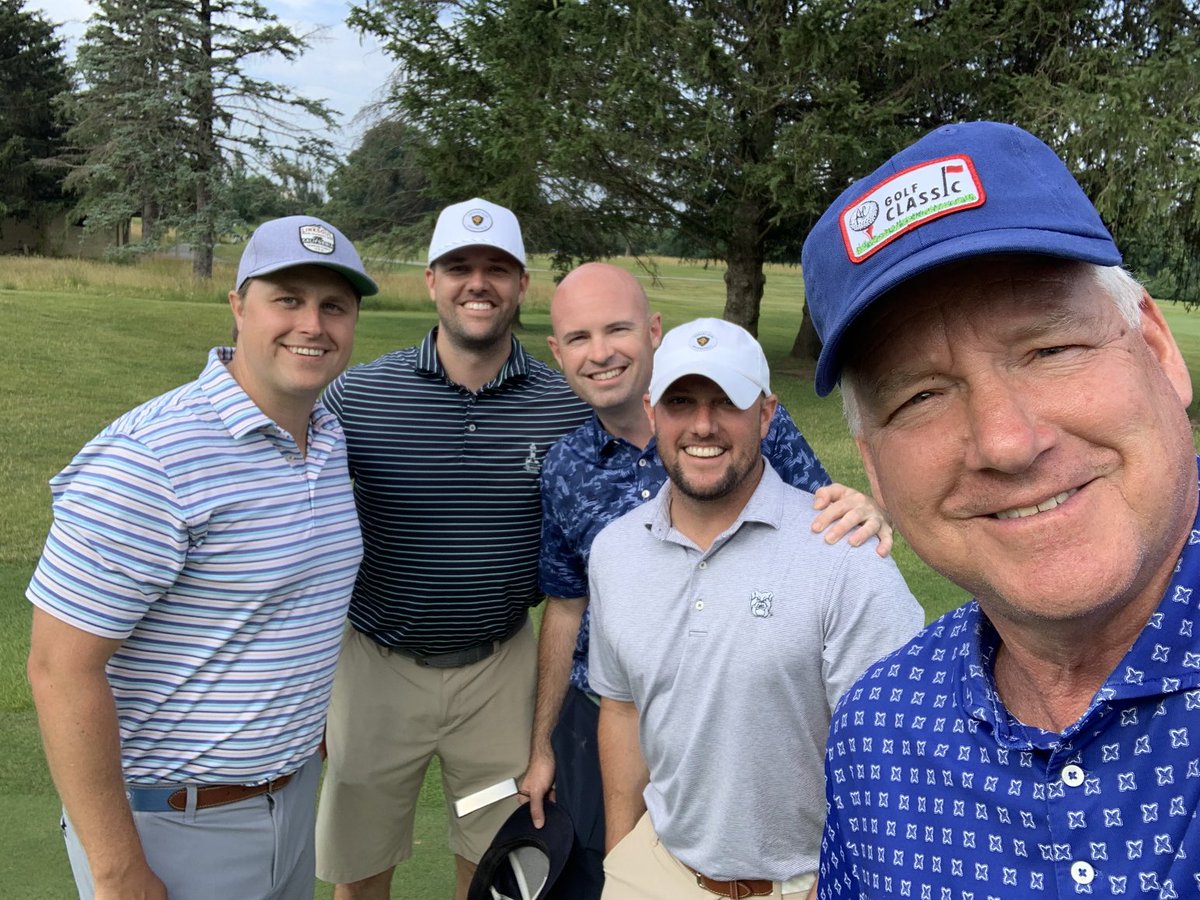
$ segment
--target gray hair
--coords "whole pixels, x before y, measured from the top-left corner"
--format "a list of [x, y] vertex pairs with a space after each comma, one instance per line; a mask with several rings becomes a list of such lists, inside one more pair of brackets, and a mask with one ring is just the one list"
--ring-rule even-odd
[[[1140, 312], [1144, 288], [1131, 274], [1119, 266], [1108, 267], [1087, 263], [1080, 263], [1099, 290], [1110, 298], [1123, 319], [1135, 330], [1140, 329]], [[844, 416], [853, 436], [860, 437], [862, 432], [862, 420], [858, 393], [859, 387], [852, 366], [844, 366], [840, 381], [840, 389]]]

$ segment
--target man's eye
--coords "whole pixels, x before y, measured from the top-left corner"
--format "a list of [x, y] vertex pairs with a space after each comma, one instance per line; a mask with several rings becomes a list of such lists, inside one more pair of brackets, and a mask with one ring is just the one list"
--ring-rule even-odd
[[1035, 351], [1035, 355], [1040, 358], [1044, 358], [1058, 355], [1068, 350], [1068, 346], [1064, 345], [1062, 346], [1055, 346], [1046, 348], [1042, 348]]

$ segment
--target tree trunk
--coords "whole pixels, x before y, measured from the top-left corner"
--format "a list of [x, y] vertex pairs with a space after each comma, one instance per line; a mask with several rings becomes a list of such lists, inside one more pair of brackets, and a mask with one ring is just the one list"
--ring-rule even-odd
[[744, 246], [730, 249], [725, 276], [727, 295], [723, 318], [741, 326], [756, 336], [765, 281], [763, 270], [764, 256], [761, 242], [747, 241]]
[[193, 235], [193, 279], [206, 281], [211, 280], [215, 239], [214, 211], [212, 207], [212, 185], [218, 165], [218, 158], [214, 132], [215, 105], [212, 79], [213, 61], [211, 0], [200, 0], [199, 10], [201, 57], [195, 99], [197, 134], [195, 173], [196, 180], [195, 201], [196, 225]]
[[818, 359], [822, 344], [811, 318], [806, 303], [803, 310], [801, 325], [790, 353], [791, 358], [815, 361]]
[[143, 202], [142, 215], [141, 241], [148, 244], [154, 242], [157, 238], [158, 214], [158, 203], [152, 199], [147, 199]]

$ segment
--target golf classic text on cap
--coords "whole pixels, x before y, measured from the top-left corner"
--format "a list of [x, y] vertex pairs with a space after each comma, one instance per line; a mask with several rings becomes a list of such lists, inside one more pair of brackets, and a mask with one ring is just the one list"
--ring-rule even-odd
[[738, 325], [717, 318], [701, 318], [672, 329], [663, 338], [654, 356], [650, 392], [651, 405], [656, 405], [669, 386], [685, 375], [701, 375], [715, 382], [739, 409], [748, 409], [761, 394], [770, 394], [768, 364], [762, 349], [755, 338]]
[[468, 246], [489, 246], [499, 249], [515, 259], [524, 267], [526, 260], [521, 230], [515, 215], [509, 209], [479, 198], [474, 198], [445, 208], [439, 216], [429, 248], [427, 264], [431, 266], [440, 257], [456, 249]]
[[820, 218], [803, 245], [802, 262], [807, 305], [823, 345], [816, 372], [816, 393], [826, 396], [841, 377], [846, 331], [876, 300], [906, 280], [938, 266], [976, 256], [1000, 253], [1029, 253], [1078, 260], [1104, 266], [1121, 265], [1121, 255], [1095, 209], [1064, 164], [1046, 144], [1016, 126], [990, 122], [974, 122], [946, 126], [933, 131], [848, 188]]
[[265, 222], [256, 229], [242, 254], [237, 276], [236, 289], [240, 290], [246, 280], [300, 265], [317, 265], [337, 271], [349, 281], [361, 296], [378, 294], [378, 285], [367, 275], [359, 256], [352, 244], [338, 229], [320, 219], [309, 216], [291, 216]]

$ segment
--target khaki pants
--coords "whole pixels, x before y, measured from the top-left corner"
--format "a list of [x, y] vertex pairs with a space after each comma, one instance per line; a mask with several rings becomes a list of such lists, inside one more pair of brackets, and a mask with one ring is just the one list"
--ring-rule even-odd
[[[410, 857], [415, 810], [427, 766], [435, 754], [441, 761], [443, 788], [447, 803], [510, 777], [519, 778], [527, 765], [536, 681], [536, 641], [528, 623], [492, 655], [476, 663], [456, 668], [431, 668], [383, 648], [348, 625], [342, 644], [326, 731], [327, 766], [317, 813], [317, 875], [324, 881], [347, 883], [371, 877]], [[449, 811], [450, 851], [476, 863], [505, 819], [517, 808], [515, 796], [458, 819]]]
[[[712, 900], [716, 895], [699, 886], [693, 872], [672, 856], [659, 840], [649, 816], [645, 812], [633, 830], [616, 845], [604, 860], [606, 881], [601, 900]], [[781, 883], [774, 883], [771, 900], [804, 900], [815, 878], [811, 876], [800, 876], [787, 882], [788, 893], [784, 893]]]

